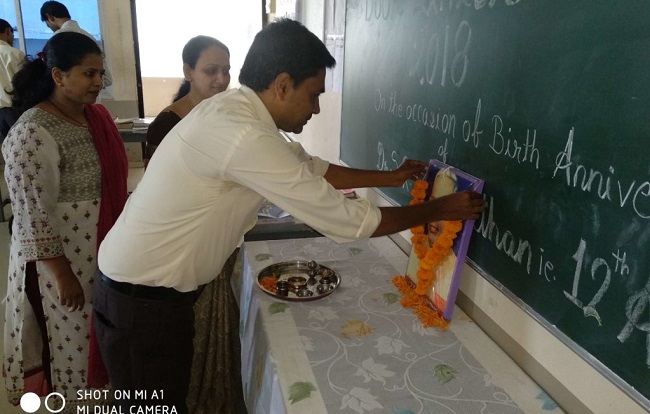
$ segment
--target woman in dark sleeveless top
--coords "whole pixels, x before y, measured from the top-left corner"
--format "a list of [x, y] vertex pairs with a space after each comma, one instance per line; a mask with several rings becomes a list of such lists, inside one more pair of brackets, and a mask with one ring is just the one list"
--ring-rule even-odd
[[182, 53], [183, 63], [184, 82], [180, 87], [171, 105], [162, 110], [150, 125], [148, 129], [145, 156], [145, 163], [149, 160], [167, 133], [201, 101], [227, 89], [230, 81], [230, 69], [229, 50], [225, 45], [216, 39], [206, 36], [198, 36], [191, 39], [185, 46]]

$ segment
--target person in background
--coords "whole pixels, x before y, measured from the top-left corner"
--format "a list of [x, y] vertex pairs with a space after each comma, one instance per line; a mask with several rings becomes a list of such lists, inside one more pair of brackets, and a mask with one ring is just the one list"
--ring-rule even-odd
[[[267, 26], [257, 34], [247, 54], [239, 79], [241, 85], [202, 101], [168, 133], [152, 158], [142, 179], [119, 218], [101, 245], [99, 253], [100, 282], [95, 285], [93, 302], [99, 345], [113, 386], [117, 389], [164, 390], [164, 400], [143, 403], [174, 406], [179, 413], [188, 412], [185, 402], [190, 380], [194, 331], [193, 303], [197, 288], [215, 278], [247, 231], [254, 226], [260, 208], [266, 199], [316, 230], [340, 243], [395, 233], [415, 225], [436, 220], [476, 219], [483, 210], [484, 202], [478, 193], [465, 191], [412, 206], [377, 208], [366, 199], [348, 200], [336, 189], [347, 188], [401, 186], [409, 179], [422, 178], [427, 166], [424, 162], [408, 160], [394, 171], [357, 170], [331, 164], [306, 152], [299, 143], [288, 143], [279, 130], [300, 133], [311, 116], [320, 112], [319, 95], [324, 92], [326, 68], [334, 67], [335, 61], [321, 41], [304, 26], [296, 21], [281, 19]], [[121, 409], [127, 413], [131, 405], [144, 402], [121, 400]]]
[[[230, 280], [236, 257], [234, 253], [216, 278], [201, 288], [199, 296], [194, 306], [195, 324], [194, 353], [190, 386], [187, 401], [190, 413], [228, 413], [237, 414], [245, 412], [241, 384], [241, 356], [238, 332], [239, 312], [230, 284]], [[182, 52], [184, 80], [179, 89], [172, 104], [163, 110], [148, 127], [145, 163], [149, 160], [167, 133], [199, 103], [203, 100], [226, 90], [230, 82], [230, 58], [229, 49], [217, 39], [206, 36], [196, 36], [188, 41]]]
[[13, 77], [25, 61], [25, 54], [20, 50], [13, 47], [14, 39], [14, 30], [6, 20], [0, 18], [0, 142], [4, 139], [11, 127], [18, 117], [12, 106], [11, 97], [12, 86], [11, 83]]
[[[77, 21], [71, 19], [71, 16], [66, 6], [58, 1], [45, 1], [41, 7], [40, 12], [41, 21], [45, 22], [48, 28], [52, 30], [56, 34], [63, 32], [74, 32], [83, 34], [96, 41], [94, 37], [88, 32], [80, 27]], [[112, 86], [112, 75], [104, 59], [104, 70], [103, 81], [104, 87]]]
[[96, 43], [83, 34], [67, 32], [54, 35], [45, 46], [42, 59], [29, 59], [13, 78], [13, 107], [21, 114], [2, 144], [2, 153], [6, 159], [5, 174], [14, 216], [10, 249], [4, 337], [4, 369], [8, 398], [11, 403], [18, 404], [22, 395], [29, 391], [43, 396], [54, 390], [66, 398], [65, 411], [76, 413], [76, 407], [99, 403], [95, 400], [77, 399], [76, 391], [107, 384], [107, 377], [100, 385], [93, 376], [89, 362], [92, 312], [89, 303], [93, 282], [96, 278], [98, 246], [120, 213], [126, 200], [128, 164], [123, 142], [108, 111], [102, 106], [94, 103], [102, 87], [103, 64], [101, 51]]
[[230, 54], [228, 48], [221, 42], [214, 38], [206, 36], [196, 36], [188, 41], [184, 47], [182, 53], [184, 80], [174, 98], [173, 103], [161, 111], [148, 128], [145, 155], [145, 164], [149, 160], [167, 133], [201, 101], [226, 90], [230, 82]]

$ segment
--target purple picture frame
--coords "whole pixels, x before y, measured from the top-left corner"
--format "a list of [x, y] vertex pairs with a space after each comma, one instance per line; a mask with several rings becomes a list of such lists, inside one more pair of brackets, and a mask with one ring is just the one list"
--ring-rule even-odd
[[[428, 292], [429, 306], [436, 310], [447, 320], [451, 320], [458, 290], [463, 267], [466, 257], [467, 250], [473, 230], [474, 220], [464, 220], [462, 228], [455, 240], [452, 249], [455, 256], [455, 262], [451, 252], [434, 271], [438, 272], [437, 276], [445, 276], [437, 278], [432, 289]], [[439, 173], [447, 177], [455, 177], [456, 192], [470, 190], [482, 193], [484, 181], [454, 167], [437, 160], [431, 159], [424, 180], [429, 183], [425, 199], [430, 200], [435, 178]], [[416, 272], [419, 265], [419, 260], [412, 248], [407, 269], [407, 274], [415, 283], [417, 280]], [[425, 230], [430, 231], [428, 222]]]

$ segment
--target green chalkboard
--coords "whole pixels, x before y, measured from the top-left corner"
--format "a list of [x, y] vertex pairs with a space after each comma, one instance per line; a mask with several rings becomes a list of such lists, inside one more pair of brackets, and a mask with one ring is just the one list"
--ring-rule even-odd
[[[650, 95], [650, 1], [511, 0], [428, 0], [424, 1], [348, 0], [346, 14], [341, 157], [346, 164], [359, 168], [394, 169], [404, 158], [439, 159], [485, 180], [484, 193], [489, 207], [477, 222], [468, 255], [482, 273], [496, 280], [566, 337], [580, 353], [592, 356], [622, 380], [623, 388], [646, 405], [650, 396]], [[409, 202], [409, 188], [381, 190], [401, 205]]]

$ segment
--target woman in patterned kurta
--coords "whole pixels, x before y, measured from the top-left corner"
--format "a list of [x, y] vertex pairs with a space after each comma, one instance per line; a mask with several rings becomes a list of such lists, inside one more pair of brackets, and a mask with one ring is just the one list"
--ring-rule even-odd
[[5, 322], [4, 370], [9, 401], [16, 405], [25, 391], [44, 395], [55, 390], [66, 398], [65, 412], [76, 412], [76, 405], [93, 405], [96, 401], [77, 400], [76, 390], [88, 390], [88, 362], [90, 333], [92, 285], [97, 267], [97, 246], [119, 214], [126, 198], [126, 177], [128, 166], [123, 144], [108, 111], [99, 105], [92, 105], [102, 88], [103, 63], [100, 48], [90, 39], [78, 33], [60, 33], [51, 38], [45, 47], [43, 57], [27, 62], [14, 79], [13, 105], [22, 114], [1, 146], [6, 161], [5, 172], [14, 218], [12, 229]]

